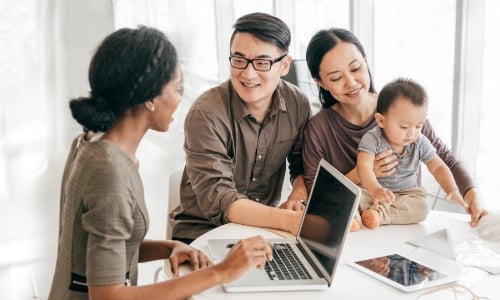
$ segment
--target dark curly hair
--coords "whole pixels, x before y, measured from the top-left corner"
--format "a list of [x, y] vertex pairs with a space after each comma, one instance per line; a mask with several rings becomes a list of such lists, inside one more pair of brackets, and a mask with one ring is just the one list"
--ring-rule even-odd
[[162, 32], [153, 28], [142, 26], [137, 29], [124, 28], [116, 31], [106, 37], [99, 46], [91, 61], [89, 69], [90, 96], [72, 99], [69, 104], [73, 118], [84, 127], [84, 131], [99, 131], [104, 132], [111, 128], [117, 119], [121, 117], [126, 111], [159, 95], [163, 86], [170, 81], [178, 63], [176, 50], [172, 44]]

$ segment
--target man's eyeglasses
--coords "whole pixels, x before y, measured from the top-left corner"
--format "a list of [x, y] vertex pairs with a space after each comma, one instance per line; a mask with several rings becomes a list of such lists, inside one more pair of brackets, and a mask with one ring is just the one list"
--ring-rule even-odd
[[272, 67], [273, 64], [282, 60], [289, 54], [285, 54], [273, 60], [269, 59], [247, 59], [243, 57], [237, 56], [230, 56], [229, 59], [231, 66], [237, 69], [246, 69], [249, 63], [251, 63], [255, 71], [269, 71]]

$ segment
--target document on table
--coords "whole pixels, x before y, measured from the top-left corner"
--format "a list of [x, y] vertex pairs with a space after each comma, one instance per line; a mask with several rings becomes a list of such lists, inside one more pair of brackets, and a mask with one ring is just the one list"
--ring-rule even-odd
[[492, 274], [500, 274], [500, 212], [492, 212], [481, 219], [478, 225], [474, 229], [468, 222], [453, 220], [448, 220], [447, 228], [409, 241], [408, 243], [418, 246], [451, 259], [455, 260], [464, 266], [471, 267], [476, 267]]
[[493, 274], [500, 274], [500, 213], [491, 213], [481, 218], [476, 228], [471, 227], [467, 222], [462, 222], [454, 220], [449, 220], [447, 230], [448, 242], [454, 255], [458, 262], [465, 266], [476, 267]]

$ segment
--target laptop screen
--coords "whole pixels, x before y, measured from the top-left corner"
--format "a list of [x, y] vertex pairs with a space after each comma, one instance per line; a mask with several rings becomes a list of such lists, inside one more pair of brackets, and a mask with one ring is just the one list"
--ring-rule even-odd
[[[309, 199], [305, 217], [298, 236], [303, 240], [319, 262], [323, 265], [324, 270], [331, 276], [334, 271], [336, 262], [339, 257], [345, 236], [348, 233], [351, 219], [353, 215], [353, 208], [357, 203], [357, 195], [342, 182], [338, 178], [343, 177], [337, 170], [327, 170], [324, 163], [320, 163]], [[335, 176], [332, 172], [336, 172], [340, 175]], [[346, 184], [354, 185], [350, 182]], [[341, 180], [347, 180], [343, 178]]]

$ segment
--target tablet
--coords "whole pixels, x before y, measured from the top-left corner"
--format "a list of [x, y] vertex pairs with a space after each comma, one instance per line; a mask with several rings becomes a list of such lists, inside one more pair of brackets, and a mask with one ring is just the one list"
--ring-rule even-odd
[[348, 262], [349, 265], [390, 285], [404, 292], [412, 292], [454, 282], [455, 280], [450, 276], [434, 269], [398, 254], [393, 254], [384, 256], [352, 262]]

